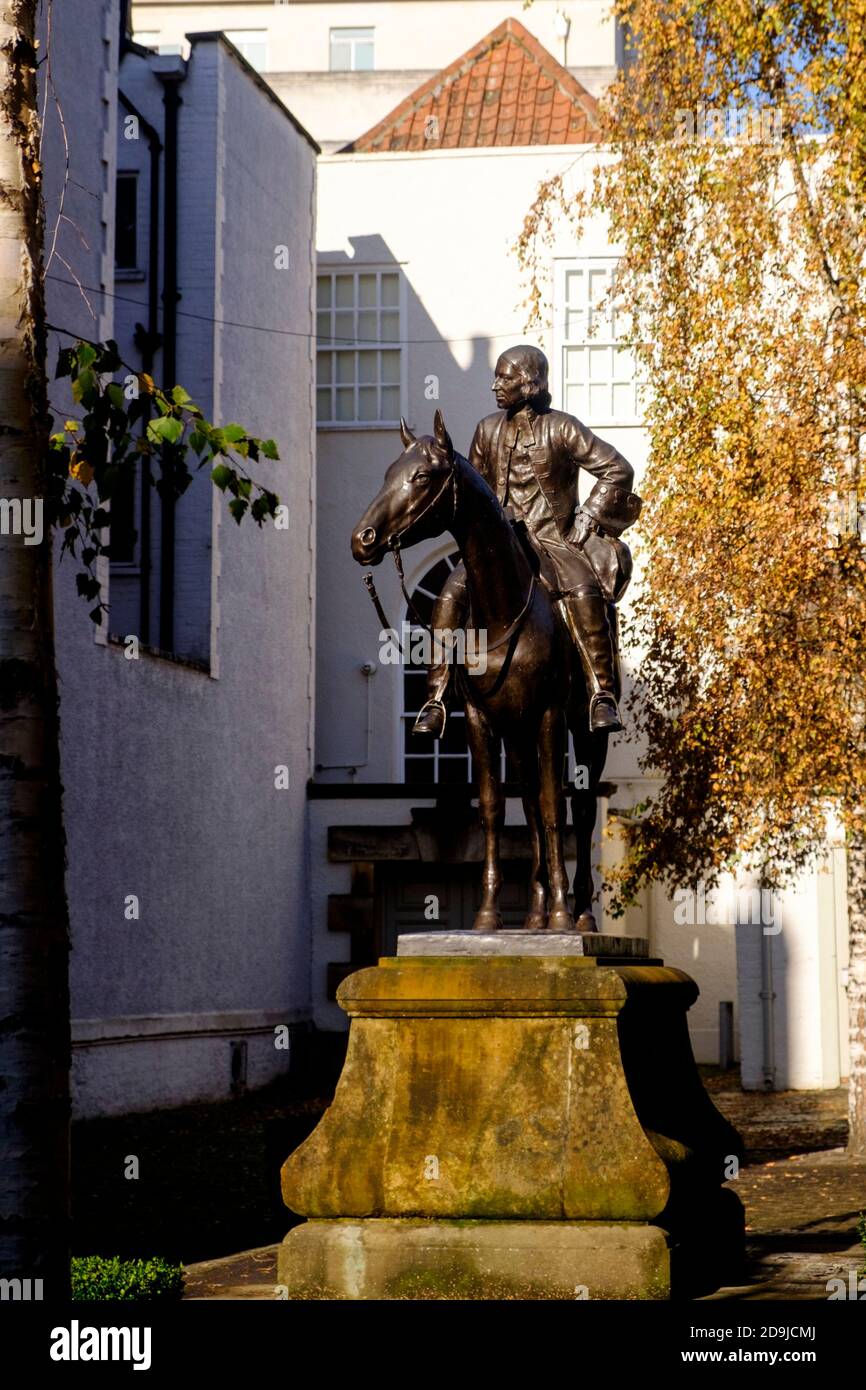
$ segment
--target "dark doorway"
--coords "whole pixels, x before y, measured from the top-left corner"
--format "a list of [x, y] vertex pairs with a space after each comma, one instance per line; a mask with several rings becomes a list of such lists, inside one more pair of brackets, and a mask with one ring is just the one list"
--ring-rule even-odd
[[[375, 913], [377, 934], [377, 955], [395, 955], [398, 934], [419, 931], [471, 929], [475, 912], [479, 906], [481, 890], [481, 863], [416, 863], [379, 864], [376, 869]], [[521, 928], [527, 911], [530, 864], [526, 861], [511, 860], [503, 863], [503, 888], [501, 896], [501, 909], [505, 927]], [[434, 908], [438, 916], [430, 915]]]

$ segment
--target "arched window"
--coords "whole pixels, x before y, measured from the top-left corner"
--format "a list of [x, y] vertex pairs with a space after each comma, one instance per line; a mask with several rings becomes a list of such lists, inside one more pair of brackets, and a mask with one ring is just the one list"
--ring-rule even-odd
[[[471, 780], [471, 758], [468, 750], [462, 701], [457, 698], [451, 699], [445, 733], [441, 739], [413, 736], [411, 731], [416, 717], [426, 699], [426, 668], [422, 665], [409, 663], [407, 654], [407, 663], [401, 667], [403, 688], [401, 723], [401, 746], [403, 754], [403, 780], [410, 783], [453, 784], [468, 784]], [[432, 566], [423, 576], [411, 594], [414, 609], [425, 624], [430, 624], [433, 606], [448, 577], [460, 560], [459, 552], [455, 551]], [[406, 619], [415, 631], [418, 625], [407, 613]]]

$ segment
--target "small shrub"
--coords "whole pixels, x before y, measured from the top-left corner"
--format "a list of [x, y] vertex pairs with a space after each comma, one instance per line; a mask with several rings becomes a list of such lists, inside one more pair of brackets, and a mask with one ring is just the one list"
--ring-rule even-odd
[[151, 1301], [162, 1299], [178, 1299], [182, 1296], [184, 1281], [183, 1268], [160, 1257], [122, 1261], [119, 1257], [84, 1256], [71, 1258], [72, 1299], [77, 1300], [118, 1300]]

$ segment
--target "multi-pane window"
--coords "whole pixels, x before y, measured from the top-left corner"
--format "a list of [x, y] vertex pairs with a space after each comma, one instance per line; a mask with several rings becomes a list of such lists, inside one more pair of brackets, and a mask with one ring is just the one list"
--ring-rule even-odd
[[640, 422], [640, 383], [637, 376], [635, 356], [628, 339], [629, 326], [611, 293], [616, 263], [615, 258], [586, 258], [561, 266], [558, 278], [556, 322], [559, 340], [559, 392], [562, 408], [592, 426], [634, 425]]
[[267, 68], [267, 30], [225, 30], [226, 35], [250, 65], [259, 72]]
[[115, 263], [118, 270], [138, 270], [138, 181], [136, 173], [119, 173], [116, 180], [115, 233]]
[[330, 33], [330, 71], [371, 71], [374, 67], [374, 31], [372, 27], [356, 27], [354, 28], [331, 28]]
[[317, 419], [320, 424], [396, 424], [401, 412], [400, 290], [399, 271], [371, 270], [354, 271], [327, 271], [317, 277]]

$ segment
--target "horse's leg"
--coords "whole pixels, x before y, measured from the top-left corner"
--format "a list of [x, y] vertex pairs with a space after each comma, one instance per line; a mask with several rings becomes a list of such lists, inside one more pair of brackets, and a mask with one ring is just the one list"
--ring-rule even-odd
[[594, 893], [592, 866], [592, 842], [597, 813], [597, 792], [606, 760], [609, 735], [603, 732], [587, 733], [584, 714], [571, 728], [574, 741], [577, 784], [571, 795], [572, 814], [576, 843], [576, 868], [573, 887], [575, 916], [579, 931], [598, 931], [592, 908]]
[[531, 844], [532, 864], [530, 876], [528, 909], [524, 924], [525, 930], [540, 930], [546, 927], [547, 877], [543, 838], [543, 829], [539, 804], [538, 738], [533, 737], [525, 739], [516, 739], [508, 746], [522, 789], [522, 800]]
[[502, 793], [499, 763], [499, 740], [494, 734], [486, 714], [467, 700], [465, 710], [468, 743], [477, 772], [479, 789], [479, 811], [485, 846], [481, 904], [473, 922], [473, 930], [488, 931], [500, 929], [503, 924], [499, 909], [499, 898], [501, 887], [501, 875], [499, 855], [501, 830], [504, 820], [504, 803]]
[[549, 892], [549, 905], [548, 928], [553, 931], [569, 931], [575, 929], [574, 919], [568, 905], [568, 886], [563, 847], [563, 831], [565, 803], [562, 786], [562, 774], [565, 744], [565, 723], [563, 711], [559, 708], [551, 708], [543, 715], [539, 743], [540, 778], [541, 783], [540, 802], [544, 831]]

